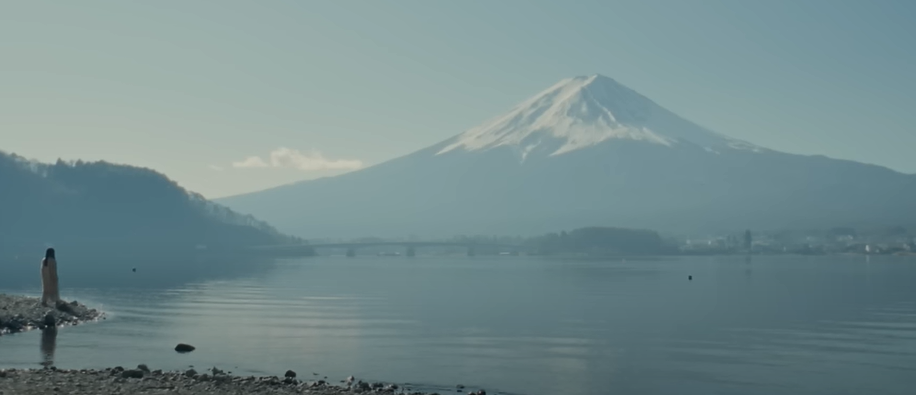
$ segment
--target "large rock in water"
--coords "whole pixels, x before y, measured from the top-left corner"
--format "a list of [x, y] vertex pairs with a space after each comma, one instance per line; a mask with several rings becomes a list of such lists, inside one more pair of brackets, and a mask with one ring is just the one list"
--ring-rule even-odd
[[179, 352], [180, 353], [185, 353], [194, 351], [196, 348], [193, 346], [187, 344], [181, 343], [175, 347], [175, 351]]

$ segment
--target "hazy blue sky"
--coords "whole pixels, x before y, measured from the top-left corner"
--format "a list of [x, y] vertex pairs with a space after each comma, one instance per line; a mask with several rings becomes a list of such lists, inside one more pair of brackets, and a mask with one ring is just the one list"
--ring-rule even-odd
[[192, 190], [218, 197], [375, 164], [446, 139], [493, 116], [565, 77], [598, 73], [611, 76], [676, 113], [716, 131], [774, 149], [854, 159], [916, 174], [916, 24], [916, 1], [556, 1], [252, 1], [57, 2], [8, 1], [0, 14], [0, 149], [36, 159], [100, 159], [155, 168]]

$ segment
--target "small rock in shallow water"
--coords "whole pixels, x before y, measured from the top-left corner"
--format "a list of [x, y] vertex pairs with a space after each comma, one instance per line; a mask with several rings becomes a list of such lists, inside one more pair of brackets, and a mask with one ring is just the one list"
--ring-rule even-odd
[[297, 375], [294, 371], [290, 370], [287, 370], [285, 374], [285, 377], [288, 378], [296, 378], [297, 376]]
[[138, 365], [137, 369], [142, 371], [146, 373], [150, 373], [150, 370], [147, 365], [143, 364], [139, 364], [141, 365]]
[[197, 375], [197, 373], [194, 369], [190, 369], [186, 371], [185, 370], [184, 375], [187, 377], [193, 377]]
[[195, 350], [196, 348], [190, 345], [182, 343], [180, 343], [175, 347], [175, 351], [179, 352], [180, 353], [185, 353], [190, 352]]

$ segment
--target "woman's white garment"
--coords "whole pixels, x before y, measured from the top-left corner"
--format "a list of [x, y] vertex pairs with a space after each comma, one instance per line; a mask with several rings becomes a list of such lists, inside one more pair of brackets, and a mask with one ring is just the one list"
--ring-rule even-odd
[[57, 267], [56, 260], [53, 258], [43, 258], [41, 266], [42, 290], [42, 296], [41, 303], [44, 305], [55, 304], [60, 300]]

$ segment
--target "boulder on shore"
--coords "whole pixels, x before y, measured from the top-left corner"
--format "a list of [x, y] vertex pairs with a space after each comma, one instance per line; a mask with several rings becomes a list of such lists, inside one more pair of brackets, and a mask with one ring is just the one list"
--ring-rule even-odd
[[144, 371], [137, 369], [133, 370], [126, 370], [121, 373], [121, 377], [124, 378], [131, 378], [140, 379], [144, 377]]

